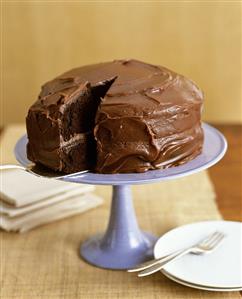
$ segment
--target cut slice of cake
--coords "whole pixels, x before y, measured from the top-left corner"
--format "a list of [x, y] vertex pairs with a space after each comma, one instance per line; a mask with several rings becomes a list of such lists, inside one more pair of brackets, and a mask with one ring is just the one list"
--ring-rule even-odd
[[44, 85], [44, 86], [37, 102], [31, 106], [26, 120], [28, 136], [27, 154], [29, 159], [34, 162], [42, 164], [54, 170], [70, 173], [88, 169], [94, 169], [96, 164], [96, 145], [93, 134], [93, 130], [95, 122], [95, 115], [101, 98], [106, 92], [113, 80], [106, 81], [96, 87], [92, 88], [88, 82], [81, 83], [73, 78], [58, 78]]

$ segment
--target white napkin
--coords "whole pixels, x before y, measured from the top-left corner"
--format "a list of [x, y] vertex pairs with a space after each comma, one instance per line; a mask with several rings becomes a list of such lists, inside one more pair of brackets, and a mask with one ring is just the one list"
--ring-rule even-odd
[[40, 178], [34, 176], [21, 170], [10, 170], [1, 172], [0, 201], [0, 228], [9, 231], [16, 231], [23, 232], [42, 224], [50, 222], [67, 217], [72, 215], [77, 214], [99, 205], [103, 202], [101, 198], [91, 193], [95, 188], [89, 185], [83, 185], [64, 182], [50, 179]]
[[21, 170], [9, 170], [7, 171], [2, 171], [0, 175], [1, 175], [1, 179], [0, 194], [1, 198], [8, 203], [13, 205], [17, 207], [21, 207], [27, 205], [35, 203], [44, 199], [52, 197], [54, 195], [60, 194], [74, 189], [83, 190], [83, 193], [94, 190], [94, 186], [76, 184], [64, 182], [59, 180], [40, 178]]
[[0, 227], [7, 231], [14, 231], [25, 232], [35, 227], [61, 219], [86, 211], [99, 205], [103, 202], [101, 198], [93, 194], [89, 193], [89, 194], [80, 195], [72, 197], [62, 202], [57, 203], [49, 207], [46, 207], [25, 215], [17, 217], [11, 217], [4, 215], [0, 215]]

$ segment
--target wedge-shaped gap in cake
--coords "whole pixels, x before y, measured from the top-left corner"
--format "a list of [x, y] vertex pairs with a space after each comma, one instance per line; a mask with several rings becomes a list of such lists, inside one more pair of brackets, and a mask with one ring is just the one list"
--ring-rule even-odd
[[81, 90], [78, 96], [77, 96], [67, 104], [64, 110], [63, 115], [61, 121], [62, 125], [61, 132], [62, 138], [64, 142], [68, 142], [72, 138], [77, 138], [77, 134], [83, 133], [92, 132], [95, 124], [95, 119], [96, 113], [101, 101], [101, 98], [103, 98], [117, 77], [104, 81], [100, 84], [95, 86], [88, 84]]

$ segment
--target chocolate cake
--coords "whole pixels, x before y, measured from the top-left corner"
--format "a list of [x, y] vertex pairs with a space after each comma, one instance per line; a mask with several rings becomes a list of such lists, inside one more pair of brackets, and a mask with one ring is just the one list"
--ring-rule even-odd
[[26, 119], [28, 139], [27, 152], [28, 158], [35, 163], [40, 163], [54, 170], [70, 173], [88, 169], [101, 173], [119, 173], [144, 172], [150, 169], [165, 168], [182, 164], [194, 158], [201, 153], [203, 142], [203, 131], [201, 127], [201, 110], [203, 103], [203, 95], [200, 89], [190, 80], [163, 67], [149, 64], [135, 60], [117, 60], [115, 61], [85, 66], [71, 70], [44, 84], [38, 99], [30, 108]]

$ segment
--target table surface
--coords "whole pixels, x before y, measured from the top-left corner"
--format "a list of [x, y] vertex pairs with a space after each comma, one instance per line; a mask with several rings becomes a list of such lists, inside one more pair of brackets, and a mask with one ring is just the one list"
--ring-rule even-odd
[[242, 125], [213, 125], [218, 129], [224, 134], [227, 139], [228, 143], [228, 150], [223, 159], [217, 164], [209, 169], [209, 173], [215, 188], [216, 194], [216, 198], [219, 209], [224, 219], [229, 220], [238, 221], [242, 221], [242, 154]]
[[[225, 124], [211, 124], [216, 128], [222, 132], [226, 138], [228, 142], [228, 150], [223, 159], [217, 164], [209, 169], [209, 173], [215, 188], [216, 193], [217, 197], [216, 198], [217, 202], [220, 212], [225, 220], [242, 221], [242, 153], [242, 125], [237, 124], [233, 125]], [[2, 131], [5, 128], [0, 128], [0, 135]]]

